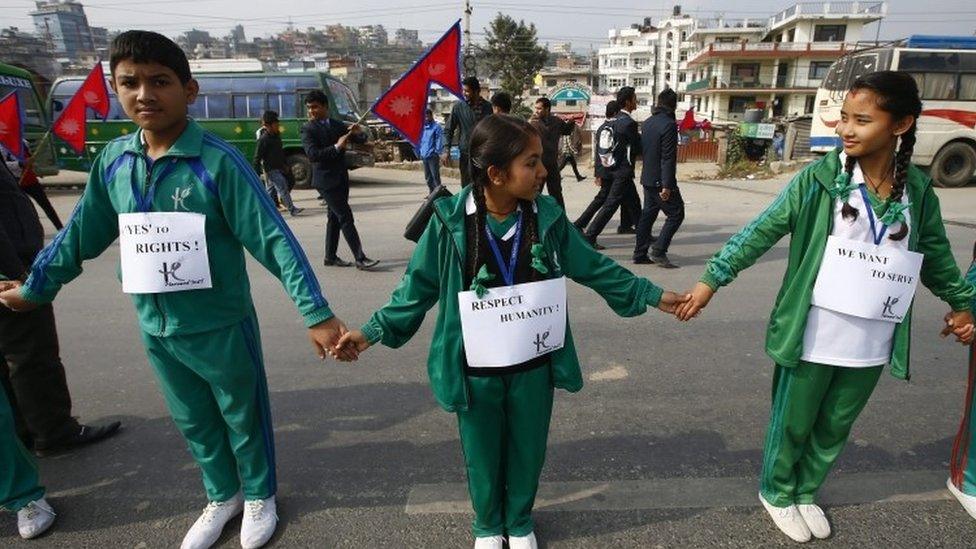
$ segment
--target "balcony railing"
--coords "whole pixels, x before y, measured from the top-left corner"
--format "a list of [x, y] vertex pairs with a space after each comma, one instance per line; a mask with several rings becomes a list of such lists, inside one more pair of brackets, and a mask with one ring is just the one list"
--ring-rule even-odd
[[791, 70], [784, 73], [779, 73], [774, 78], [772, 74], [763, 73], [757, 76], [739, 77], [735, 76], [724, 78], [714, 76], [688, 83], [685, 87], [685, 92], [693, 92], [705, 90], [775, 90], [806, 89], [815, 88], [820, 84], [820, 80], [810, 79], [804, 71], [799, 74]]
[[712, 43], [690, 55], [689, 64], [697, 62], [707, 56], [713, 56], [734, 57], [741, 53], [745, 57], [797, 57], [804, 54], [815, 53], [831, 54], [835, 53], [839, 55], [856, 49], [857, 45], [853, 43], [837, 42], [746, 42], [742, 43]]
[[842, 2], [805, 2], [796, 4], [770, 17], [768, 26], [772, 27], [798, 16], [805, 15], [849, 16], [860, 15], [883, 17], [886, 12], [886, 2], [881, 2], [840, 1]]

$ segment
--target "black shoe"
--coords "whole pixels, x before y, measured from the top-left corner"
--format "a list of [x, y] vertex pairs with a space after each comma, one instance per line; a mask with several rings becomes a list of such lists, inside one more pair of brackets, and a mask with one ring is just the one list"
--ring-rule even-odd
[[616, 230], [617, 234], [636, 234], [636, 228], [631, 226], [632, 227], [618, 226]]
[[606, 247], [598, 243], [595, 240], [591, 242], [592, 247], [597, 251], [601, 251], [606, 249]]
[[355, 264], [358, 270], [367, 270], [372, 268], [378, 265], [379, 261], [364, 257], [360, 260], [357, 260]]
[[649, 257], [645, 255], [645, 256], [641, 257], [633, 258], [633, 264], [652, 264], [656, 262]]
[[580, 182], [586, 179], [588, 177], [586, 176], [578, 176], [577, 179], [578, 182]]
[[116, 421], [105, 425], [89, 426], [91, 425], [80, 425], [78, 430], [70, 435], [52, 444], [42, 446], [35, 443], [34, 448], [34, 453], [39, 457], [45, 457], [67, 451], [71, 449], [101, 441], [116, 434], [119, 430], [122, 422]]
[[348, 267], [353, 265], [353, 263], [344, 260], [338, 257], [334, 257], [336, 258], [330, 259], [326, 258], [323, 262], [323, 266]]
[[650, 256], [651, 261], [659, 266], [659, 267], [667, 269], [673, 269], [680, 267], [670, 261], [666, 254], [662, 254], [658, 255], [655, 254]]

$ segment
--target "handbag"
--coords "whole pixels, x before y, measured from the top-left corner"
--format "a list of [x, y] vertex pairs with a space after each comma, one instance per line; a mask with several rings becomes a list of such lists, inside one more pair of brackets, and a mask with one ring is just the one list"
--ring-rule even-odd
[[433, 213], [434, 202], [440, 198], [453, 196], [452, 194], [444, 185], [439, 185], [427, 196], [421, 206], [408, 223], [404, 233], [404, 237], [409, 240], [414, 242], [418, 242], [428, 224]]

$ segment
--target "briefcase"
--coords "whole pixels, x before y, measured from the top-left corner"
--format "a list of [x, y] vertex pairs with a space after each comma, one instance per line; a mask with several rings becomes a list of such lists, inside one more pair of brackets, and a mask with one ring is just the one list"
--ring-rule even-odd
[[405, 238], [414, 242], [417, 242], [426, 228], [433, 213], [433, 205], [436, 200], [443, 197], [449, 197], [453, 194], [444, 186], [439, 184], [427, 197], [419, 209], [407, 224], [404, 234]]

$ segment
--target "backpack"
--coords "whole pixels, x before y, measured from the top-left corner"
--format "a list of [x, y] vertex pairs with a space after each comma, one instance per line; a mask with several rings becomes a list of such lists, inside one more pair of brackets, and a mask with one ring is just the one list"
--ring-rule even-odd
[[596, 151], [601, 164], [605, 168], [613, 168], [617, 165], [614, 157], [614, 153], [619, 144], [613, 125], [613, 119], [608, 119], [601, 125], [597, 131], [596, 140]]

